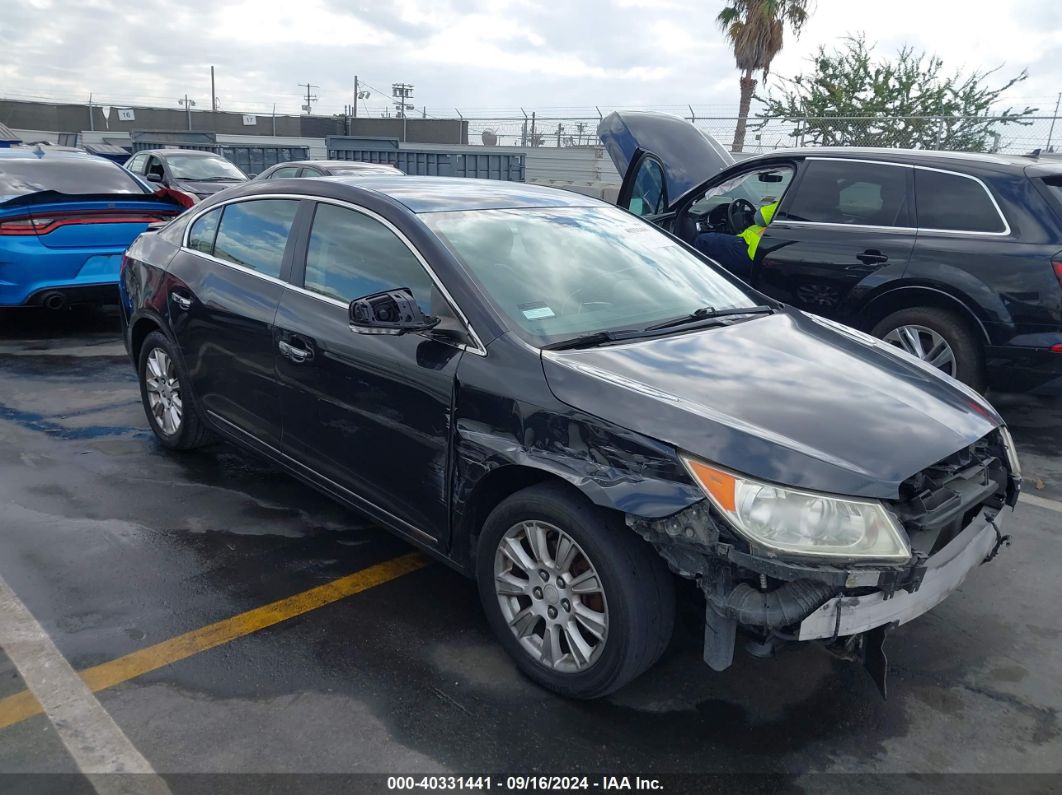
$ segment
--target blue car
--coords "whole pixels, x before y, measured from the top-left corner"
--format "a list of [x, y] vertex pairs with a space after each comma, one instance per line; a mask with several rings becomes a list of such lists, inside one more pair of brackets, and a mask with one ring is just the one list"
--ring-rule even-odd
[[101, 303], [117, 301], [117, 282], [122, 256], [127, 246], [151, 224], [167, 220], [184, 210], [180, 197], [165, 189], [158, 191], [110, 160], [76, 151], [22, 147], [0, 150], [0, 306], [45, 306], [55, 309], [74, 303]]

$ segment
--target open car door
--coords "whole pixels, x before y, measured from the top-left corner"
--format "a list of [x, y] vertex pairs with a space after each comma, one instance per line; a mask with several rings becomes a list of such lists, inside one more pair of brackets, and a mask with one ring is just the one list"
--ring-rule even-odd
[[623, 179], [617, 205], [641, 216], [656, 217], [668, 213], [681, 198], [735, 162], [731, 154], [713, 138], [683, 119], [669, 114], [640, 111], [616, 111], [607, 116], [599, 123], [598, 136]]

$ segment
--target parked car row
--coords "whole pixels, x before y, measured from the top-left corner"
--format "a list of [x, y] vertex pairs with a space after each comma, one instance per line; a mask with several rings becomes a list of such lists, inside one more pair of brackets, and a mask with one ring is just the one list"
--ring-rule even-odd
[[[598, 133], [624, 179], [618, 204], [692, 245], [723, 239], [725, 256], [708, 247], [708, 254], [755, 288], [790, 305], [850, 325], [885, 340], [975, 388], [1062, 394], [1062, 162], [1021, 157], [845, 148], [778, 151], [735, 163], [727, 151], [684, 120], [657, 113], [614, 112], [601, 123]], [[180, 149], [158, 149], [135, 153], [125, 167], [182, 205], [192, 204], [249, 178], [217, 153]], [[15, 277], [0, 305], [46, 302], [51, 307], [108, 293], [113, 270], [98, 272], [98, 260], [83, 274], [66, 256], [53, 273], [32, 268], [24, 290]], [[352, 161], [297, 161], [269, 166], [256, 180], [402, 173], [392, 166]], [[774, 213], [746, 258], [736, 235], [755, 224], [757, 210], [765, 206]], [[86, 257], [111, 257], [143, 229], [128, 226], [111, 230], [105, 251], [86, 252]]]

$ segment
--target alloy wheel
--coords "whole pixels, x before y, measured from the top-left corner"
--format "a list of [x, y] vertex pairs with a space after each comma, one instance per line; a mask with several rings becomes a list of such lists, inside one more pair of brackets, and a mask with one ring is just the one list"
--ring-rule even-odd
[[918, 325], [904, 325], [892, 330], [885, 335], [883, 339], [935, 367], [951, 377], [956, 376], [956, 361], [954, 351], [942, 335], [932, 329]]
[[172, 358], [161, 348], [156, 347], [149, 353], [146, 363], [145, 383], [150, 410], [158, 428], [168, 436], [175, 436], [181, 428], [183, 409], [180, 386]]
[[609, 621], [608, 607], [601, 580], [592, 562], [572, 537], [556, 526], [543, 521], [534, 520], [519, 523], [510, 528], [500, 540], [495, 554], [494, 577], [495, 591], [505, 620], [524, 651], [543, 665], [559, 672], [572, 673], [584, 671], [598, 661], [607, 640]]

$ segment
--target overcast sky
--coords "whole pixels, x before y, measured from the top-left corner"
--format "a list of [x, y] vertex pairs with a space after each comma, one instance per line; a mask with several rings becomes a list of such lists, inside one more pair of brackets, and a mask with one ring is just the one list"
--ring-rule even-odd
[[[186, 91], [202, 108], [210, 105], [209, 65], [217, 69], [217, 93], [224, 109], [268, 112], [275, 101], [279, 112], [299, 112], [299, 82], [317, 83], [315, 112], [338, 113], [351, 98], [353, 75], [387, 95], [397, 80], [415, 84], [414, 103], [435, 116], [450, 115], [457, 106], [467, 115], [485, 115], [505, 109], [684, 106], [691, 102], [699, 112], [731, 113], [736, 106], [738, 76], [726, 42], [714, 20], [723, 0], [251, 0], [0, 0], [0, 96], [85, 101], [90, 91], [104, 104], [149, 104], [172, 108]], [[799, 40], [789, 35], [773, 72], [791, 76], [807, 66], [807, 58], [819, 44], [831, 45], [846, 34], [864, 30], [884, 54], [906, 43], [938, 53], [954, 69], [985, 69], [1003, 65], [1002, 76], [1028, 68], [1031, 78], [1010, 93], [1014, 105], [1032, 104], [1050, 112], [1062, 83], [1062, 3], [1057, 0], [885, 0], [813, 0], [813, 15]], [[388, 98], [376, 93], [368, 108], [381, 113]]]

